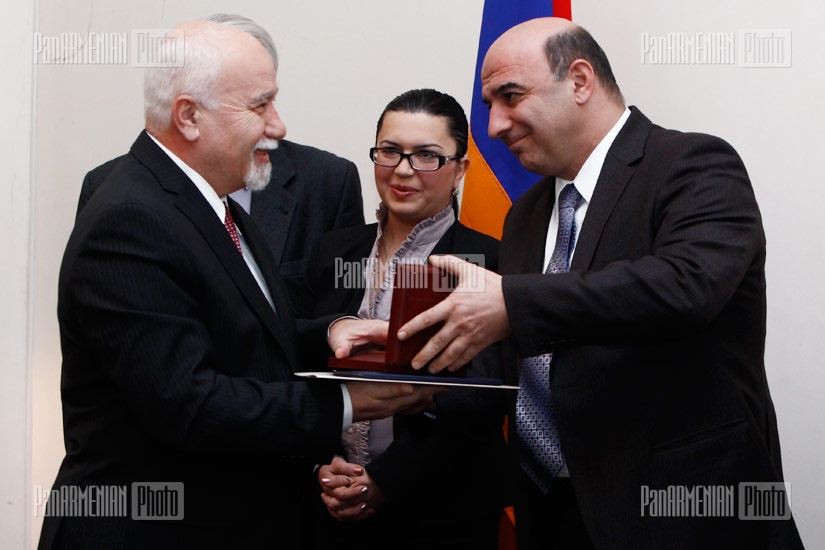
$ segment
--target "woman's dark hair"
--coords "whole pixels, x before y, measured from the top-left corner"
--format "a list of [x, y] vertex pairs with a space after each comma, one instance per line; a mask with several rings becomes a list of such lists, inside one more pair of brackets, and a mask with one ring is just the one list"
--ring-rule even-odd
[[466, 154], [468, 145], [468, 122], [464, 111], [457, 101], [450, 95], [431, 89], [415, 89], [406, 92], [396, 97], [386, 106], [377, 123], [376, 138], [382, 127], [385, 114], [391, 112], [423, 113], [435, 116], [445, 117], [451, 137], [456, 141], [457, 147], [456, 155], [462, 157]]

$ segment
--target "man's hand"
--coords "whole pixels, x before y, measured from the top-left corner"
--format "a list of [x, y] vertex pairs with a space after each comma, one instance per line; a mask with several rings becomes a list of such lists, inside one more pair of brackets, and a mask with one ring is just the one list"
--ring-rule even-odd
[[413, 414], [424, 410], [431, 405], [435, 394], [449, 388], [445, 386], [432, 386], [394, 383], [366, 382], [347, 382], [346, 386], [351, 399], [353, 411], [353, 421], [385, 418], [399, 413], [404, 414]]
[[385, 345], [387, 340], [388, 322], [380, 320], [358, 319], [343, 318], [332, 323], [329, 329], [328, 344], [338, 359], [350, 356], [354, 348], [369, 344]]
[[432, 265], [457, 276], [458, 284], [455, 290], [443, 301], [412, 319], [399, 330], [398, 337], [402, 340], [440, 321], [444, 321], [444, 325], [415, 356], [411, 365], [418, 370], [431, 359], [436, 358], [429, 367], [429, 372], [436, 373], [446, 368], [452, 372], [466, 364], [485, 347], [505, 337], [511, 330], [502, 291], [501, 276], [453, 256], [430, 256], [429, 260]]
[[318, 478], [322, 491], [321, 497], [330, 514], [338, 520], [362, 520], [372, 515], [375, 511], [385, 500], [385, 496], [363, 467], [356, 464], [346, 462], [342, 457], [335, 457], [331, 464], [322, 466], [318, 472]]

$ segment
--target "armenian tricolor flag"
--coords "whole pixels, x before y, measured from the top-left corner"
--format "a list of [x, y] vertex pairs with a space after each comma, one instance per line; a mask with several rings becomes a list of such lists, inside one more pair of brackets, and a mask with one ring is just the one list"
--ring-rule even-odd
[[[465, 225], [497, 238], [501, 237], [504, 219], [513, 201], [540, 178], [536, 175], [528, 172], [501, 142], [489, 138], [487, 133], [488, 111], [481, 98], [480, 70], [486, 53], [492, 42], [512, 26], [532, 18], [552, 16], [571, 19], [571, 0], [485, 0], [479, 40], [470, 117], [470, 141], [468, 149], [471, 165], [465, 178], [460, 219]], [[516, 550], [515, 522], [512, 508], [508, 508], [502, 516], [500, 525], [499, 550]]]
[[512, 26], [532, 18], [552, 16], [571, 19], [571, 0], [485, 0], [479, 40], [474, 86], [471, 106], [469, 155], [471, 165], [465, 179], [460, 216], [462, 223], [472, 228], [497, 238], [501, 237], [504, 219], [511, 203], [540, 178], [525, 170], [503, 143], [487, 136], [488, 110], [482, 101], [480, 72], [485, 54], [492, 42]]

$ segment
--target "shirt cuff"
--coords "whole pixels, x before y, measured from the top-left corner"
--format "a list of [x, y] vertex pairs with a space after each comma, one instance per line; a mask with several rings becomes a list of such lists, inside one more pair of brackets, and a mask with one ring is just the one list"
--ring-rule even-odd
[[340, 384], [343, 400], [343, 416], [342, 433], [347, 431], [352, 424], [353, 410], [352, 401], [345, 383]]
[[330, 323], [328, 327], [326, 337], [327, 335], [327, 342], [329, 342], [330, 330], [333, 325], [338, 322], [345, 319], [351, 319], [360, 320], [360, 318], [356, 316], [342, 316], [338, 318], [337, 318]]

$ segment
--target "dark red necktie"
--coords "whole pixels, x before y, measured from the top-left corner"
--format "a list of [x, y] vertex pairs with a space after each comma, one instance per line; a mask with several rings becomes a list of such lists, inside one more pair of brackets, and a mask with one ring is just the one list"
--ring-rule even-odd
[[224, 223], [227, 230], [238, 250], [241, 255], [243, 254], [236, 226], [232, 217], [231, 212], [229, 208], [228, 203], [224, 202], [225, 208], [225, 219]]

